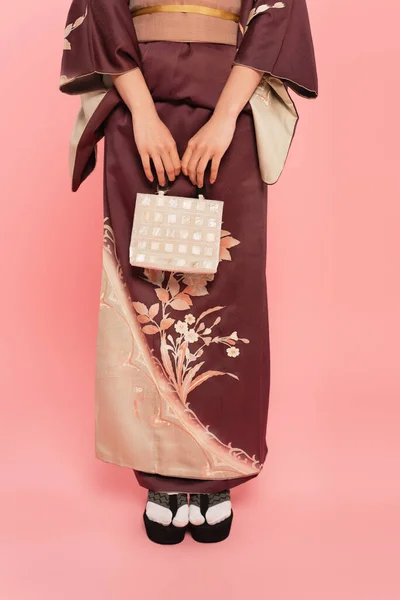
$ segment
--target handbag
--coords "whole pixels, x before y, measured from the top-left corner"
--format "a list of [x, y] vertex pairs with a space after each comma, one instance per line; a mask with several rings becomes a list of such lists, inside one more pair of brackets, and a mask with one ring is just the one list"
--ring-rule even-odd
[[133, 266], [166, 271], [193, 273], [216, 273], [219, 262], [223, 201], [206, 199], [198, 190], [198, 197], [166, 196], [166, 190], [157, 186], [157, 194], [137, 192], [129, 251], [129, 262]]

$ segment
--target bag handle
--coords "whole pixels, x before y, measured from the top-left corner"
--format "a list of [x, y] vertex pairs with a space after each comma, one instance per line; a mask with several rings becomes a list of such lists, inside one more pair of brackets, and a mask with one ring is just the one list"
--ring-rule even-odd
[[[165, 186], [160, 186], [158, 182], [157, 184], [157, 194], [160, 195], [164, 195], [168, 192], [169, 188], [168, 182]], [[203, 200], [205, 198], [204, 194], [205, 188], [204, 184], [202, 188], [200, 188], [196, 186], [198, 198]]]

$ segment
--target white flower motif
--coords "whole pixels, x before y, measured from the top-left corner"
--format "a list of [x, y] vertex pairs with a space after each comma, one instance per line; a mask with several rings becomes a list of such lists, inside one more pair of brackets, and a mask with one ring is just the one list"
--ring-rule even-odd
[[240, 350], [238, 348], [234, 347], [228, 347], [226, 351], [228, 355], [228, 356], [232, 357], [236, 357], [240, 354]]
[[205, 335], [209, 335], [212, 331], [212, 329], [210, 328], [208, 328], [204, 330], [203, 334]]
[[185, 316], [185, 322], [188, 324], [194, 324], [196, 320], [194, 316], [191, 314], [189, 314]]
[[190, 329], [185, 335], [185, 340], [189, 342], [190, 343], [197, 342], [199, 337], [197, 333], [196, 333], [194, 329]]
[[188, 328], [187, 323], [184, 322], [179, 320], [174, 326], [177, 333], [185, 334], [187, 332]]
[[237, 331], [234, 331], [230, 336], [230, 338], [236, 341], [238, 341], [239, 338], [238, 337]]

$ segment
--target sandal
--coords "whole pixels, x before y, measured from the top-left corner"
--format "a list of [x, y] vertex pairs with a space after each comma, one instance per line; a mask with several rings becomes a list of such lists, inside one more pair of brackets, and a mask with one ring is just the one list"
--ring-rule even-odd
[[[181, 543], [184, 539], [187, 528], [187, 526], [179, 527], [172, 524], [172, 521], [168, 526], [154, 521], [149, 518], [145, 509], [143, 516], [146, 532], [148, 537], [152, 542], [164, 545], [169, 545]], [[149, 490], [148, 496], [148, 500], [155, 503], [170, 509], [172, 513], [172, 520], [173, 520], [177, 512], [179, 507], [187, 503], [187, 494], [173, 494], [169, 495], [165, 493], [153, 492]]]
[[[192, 523], [189, 523], [189, 530], [194, 540], [201, 543], [216, 543], [224, 540], [229, 536], [233, 519], [233, 512], [232, 510], [230, 516], [215, 525], [209, 525], [205, 519], [205, 522], [201, 525], [196, 525]], [[190, 494], [190, 502], [199, 506], [202, 516], [206, 519], [206, 513], [209, 507], [230, 499], [230, 492], [228, 491], [215, 494]]]

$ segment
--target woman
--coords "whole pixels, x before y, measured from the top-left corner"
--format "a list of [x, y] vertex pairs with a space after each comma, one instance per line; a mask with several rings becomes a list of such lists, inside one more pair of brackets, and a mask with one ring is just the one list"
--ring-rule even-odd
[[[104, 192], [104, 253], [97, 351], [96, 399], [96, 456], [105, 461], [133, 468], [139, 484], [149, 490], [144, 517], [147, 534], [154, 542], [171, 544], [182, 541], [187, 527], [198, 542], [216, 542], [228, 537], [233, 516], [229, 489], [259, 475], [267, 454], [266, 433], [270, 375], [269, 338], [265, 272], [266, 262], [267, 184], [270, 165], [278, 177], [289, 149], [297, 117], [287, 87], [310, 99], [317, 96], [317, 78], [307, 10], [304, 0], [288, 0], [268, 5], [259, 0], [202, 0], [202, 4], [156, 4], [157, 0], [73, 0], [67, 19], [60, 89], [67, 94], [81, 94], [82, 105], [71, 140], [70, 157], [72, 188], [75, 192], [96, 165], [96, 142], [105, 137]], [[194, 197], [202, 187], [206, 198], [224, 200], [219, 266], [216, 275], [199, 275], [143, 269], [129, 264], [129, 244], [137, 192], [155, 193], [158, 185], [167, 188], [167, 195]], [[259, 132], [268, 123], [280, 133], [272, 140]], [[256, 112], [262, 117], [255, 129]]]

